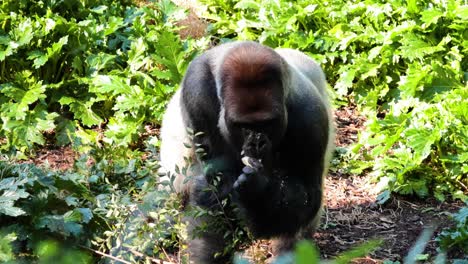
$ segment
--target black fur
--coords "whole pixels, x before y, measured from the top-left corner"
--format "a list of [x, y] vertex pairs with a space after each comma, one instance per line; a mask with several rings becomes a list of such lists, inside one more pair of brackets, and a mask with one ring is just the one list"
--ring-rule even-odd
[[[317, 91], [321, 87], [315, 87], [313, 82], [299, 81], [293, 82], [297, 87], [284, 87], [280, 94], [289, 94], [279, 103], [287, 110], [279, 123], [274, 123], [273, 130], [285, 131], [279, 139], [272, 140], [267, 132], [259, 132], [254, 139], [255, 123], [246, 125], [237, 130], [226, 120], [228, 129], [232, 130], [232, 140], [226, 139], [220, 130], [219, 123], [223, 102], [219, 100], [216, 84], [216, 60], [221, 54], [222, 46], [206, 52], [191, 62], [184, 79], [180, 103], [185, 124], [196, 132], [204, 132], [202, 136], [195, 137], [195, 144], [200, 144], [207, 154], [202, 159], [211, 169], [196, 177], [191, 184], [190, 193], [190, 203], [207, 208], [216, 209], [220, 198], [231, 196], [235, 204], [240, 210], [240, 216], [255, 236], [263, 238], [279, 237], [279, 248], [287, 249], [292, 245], [291, 241], [309, 227], [321, 208], [322, 198], [322, 178], [326, 165], [325, 157], [331, 132], [328, 102], [323, 101], [323, 91]], [[189, 248], [192, 260], [198, 263], [225, 263], [226, 258], [214, 259], [213, 254], [223, 249], [223, 232], [208, 231], [201, 236], [190, 241]], [[217, 172], [223, 173], [217, 196], [204, 190], [212, 182]], [[241, 162], [241, 150], [257, 165], [252, 167], [246, 166]], [[189, 231], [202, 222], [214, 220], [207, 217], [199, 219], [191, 218]], [[302, 63], [294, 69], [281, 58], [284, 67], [293, 72], [308, 63]], [[255, 48], [264, 49], [260, 44], [245, 42], [237, 45], [250, 45]], [[280, 78], [297, 78], [294, 74], [290, 76], [284, 75]], [[305, 77], [312, 74], [304, 73]]]

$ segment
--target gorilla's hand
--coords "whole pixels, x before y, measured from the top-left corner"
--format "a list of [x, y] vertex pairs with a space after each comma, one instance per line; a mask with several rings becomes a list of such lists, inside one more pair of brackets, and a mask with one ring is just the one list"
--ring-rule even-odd
[[266, 134], [252, 131], [245, 129], [244, 131], [243, 129], [244, 141], [241, 154], [243, 157], [253, 158], [259, 160], [262, 164], [262, 161], [269, 162], [271, 158], [272, 152], [272, 144], [270, 140]]
[[272, 154], [272, 146], [271, 142], [265, 134], [256, 132], [249, 130], [245, 130], [244, 135], [245, 140], [242, 149], [242, 161], [245, 166], [242, 171], [242, 173], [238, 178], [234, 184], [234, 188], [239, 191], [244, 191], [253, 192], [264, 189], [262, 188], [268, 183], [268, 176], [271, 172]]

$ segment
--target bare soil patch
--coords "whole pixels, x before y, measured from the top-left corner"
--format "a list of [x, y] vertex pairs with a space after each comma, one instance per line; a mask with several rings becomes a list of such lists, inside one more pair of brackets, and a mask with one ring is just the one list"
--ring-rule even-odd
[[74, 162], [76, 158], [76, 153], [72, 150], [70, 146], [59, 147], [51, 144], [47, 144], [42, 148], [37, 150], [35, 155], [29, 159], [21, 163], [31, 163], [42, 167], [49, 168], [55, 170], [59, 170], [64, 171], [69, 169], [73, 167]]

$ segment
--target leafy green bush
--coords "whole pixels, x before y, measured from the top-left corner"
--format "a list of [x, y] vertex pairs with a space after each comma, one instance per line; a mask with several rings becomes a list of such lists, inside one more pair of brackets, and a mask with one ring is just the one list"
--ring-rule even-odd
[[468, 206], [466, 206], [461, 208], [458, 212], [452, 215], [453, 218], [456, 224], [455, 227], [446, 229], [442, 231], [439, 235], [436, 240], [437, 240], [442, 250], [447, 251], [457, 248], [462, 250], [468, 248]]
[[[54, 132], [57, 145], [73, 143], [80, 146], [87, 144], [93, 146], [104, 144], [126, 147], [135, 142], [144, 124], [159, 122], [167, 100], [177, 86], [188, 63], [195, 53], [194, 47], [205, 44], [200, 41], [194, 44], [189, 40], [182, 42], [178, 36], [175, 22], [184, 16], [183, 10], [177, 9], [171, 1], [161, 1], [138, 9], [129, 0], [53, 1], [5, 0], [0, 5], [0, 137], [6, 137], [6, 144], [2, 144], [1, 149], [17, 151], [20, 155], [45, 142], [44, 132]], [[103, 138], [93, 128], [104, 128]]]
[[145, 160], [115, 160], [111, 162], [103, 160], [90, 166], [88, 157], [84, 156], [76, 163], [73, 171], [65, 172], [54, 172], [45, 170], [29, 164], [13, 165], [5, 161], [0, 161], [0, 232], [5, 238], [0, 241], [0, 260], [31, 260], [38, 259], [46, 264], [48, 260], [54, 259], [62, 263], [70, 261], [65, 254], [58, 254], [63, 250], [83, 259], [83, 263], [89, 260], [88, 255], [79, 253], [88, 249], [110, 254], [115, 257], [132, 261], [138, 261], [153, 258], [167, 258], [165, 253], [181, 248], [184, 225], [181, 212], [181, 198], [165, 189], [158, 183], [156, 149], [149, 145], [148, 155]]
[[[348, 150], [347, 164], [342, 164], [354, 173], [370, 170], [391, 191], [406, 194], [415, 194], [422, 197], [432, 193], [442, 201], [448, 193], [455, 198], [465, 199], [468, 183], [468, 90], [466, 85], [468, 44], [467, 35], [468, 7], [461, 1], [405, 1], [399, 0], [383, 1], [310, 1], [300, 0], [293, 3], [288, 1], [254, 0], [233, 1], [203, 0], [208, 6], [207, 18], [213, 21], [212, 32], [221, 39], [225, 38], [254, 39], [273, 47], [279, 46], [295, 48], [305, 51], [322, 64], [335, 93], [337, 105], [349, 103], [358, 105], [360, 110], [368, 117], [367, 128], [360, 136], [359, 143]], [[388, 190], [380, 196], [381, 202], [389, 198]]]
[[85, 245], [89, 244], [89, 239], [97, 233], [107, 228], [107, 224], [102, 215], [95, 211], [96, 199], [89, 188], [86, 177], [73, 173], [66, 173], [62, 174], [43, 171], [32, 165], [10, 165], [6, 162], [0, 160], [0, 223], [1, 221], [0, 233], [12, 238], [10, 242], [14, 242], [14, 247], [10, 254], [22, 252], [24, 257], [32, 257], [32, 253], [40, 243], [48, 239], [54, 240], [59, 239], [66, 243], [72, 243]]

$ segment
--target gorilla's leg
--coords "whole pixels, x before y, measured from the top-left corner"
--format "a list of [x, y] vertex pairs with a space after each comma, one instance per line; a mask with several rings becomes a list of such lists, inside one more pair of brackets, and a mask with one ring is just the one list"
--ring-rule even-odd
[[189, 223], [188, 231], [190, 239], [188, 245], [190, 257], [190, 263], [205, 264], [225, 264], [230, 262], [232, 256], [228, 254], [223, 254], [223, 251], [226, 245], [225, 240], [222, 233], [218, 232], [215, 230], [203, 230], [203, 232], [197, 232], [197, 228], [205, 226], [205, 224], [215, 220], [209, 217], [200, 217], [198, 218], [192, 218], [188, 219]]
[[275, 256], [282, 254], [293, 251], [297, 243], [298, 242], [305, 239], [308, 240], [312, 239], [314, 234], [319, 227], [320, 223], [321, 213], [321, 208], [320, 210], [312, 221], [308, 226], [304, 228], [294, 235], [287, 235], [278, 237], [273, 240], [272, 247], [273, 252]]

